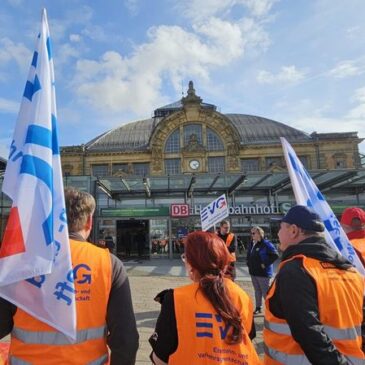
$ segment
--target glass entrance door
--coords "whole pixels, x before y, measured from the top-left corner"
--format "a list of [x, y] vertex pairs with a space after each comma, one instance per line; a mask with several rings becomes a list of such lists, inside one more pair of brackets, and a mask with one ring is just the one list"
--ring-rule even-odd
[[169, 250], [169, 236], [168, 223], [168, 219], [150, 219], [150, 246], [151, 258], [168, 258]]
[[144, 220], [131, 219], [127, 220], [117, 220], [117, 256], [124, 259], [144, 259], [149, 258], [149, 242], [148, 238], [149, 224], [149, 220]]

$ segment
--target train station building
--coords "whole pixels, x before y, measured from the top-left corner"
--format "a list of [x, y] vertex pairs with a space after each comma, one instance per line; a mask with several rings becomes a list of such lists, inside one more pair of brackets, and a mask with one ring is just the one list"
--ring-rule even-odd
[[[97, 241], [110, 234], [116, 242], [116, 253], [122, 257], [177, 257], [181, 252], [181, 238], [191, 231], [200, 228], [200, 210], [220, 195], [226, 194], [229, 206], [232, 230], [240, 239], [242, 243], [248, 242], [250, 229], [254, 224], [263, 227], [269, 239], [277, 240], [278, 222], [272, 218], [280, 218], [295, 202], [279, 138], [284, 136], [292, 146], [336, 214], [340, 215], [345, 207], [353, 205], [365, 207], [365, 178], [364, 157], [360, 154], [358, 145], [363, 141], [356, 131], [341, 133], [306, 133], [279, 122], [258, 116], [242, 114], [223, 114], [216, 105], [205, 103], [196, 93], [191, 81], [186, 96], [177, 102], [155, 109], [150, 118], [121, 125], [96, 137], [83, 145], [61, 147], [61, 153], [64, 183], [91, 192], [97, 201], [92, 239]], [[1, 234], [9, 209], [9, 200], [1, 194]]]

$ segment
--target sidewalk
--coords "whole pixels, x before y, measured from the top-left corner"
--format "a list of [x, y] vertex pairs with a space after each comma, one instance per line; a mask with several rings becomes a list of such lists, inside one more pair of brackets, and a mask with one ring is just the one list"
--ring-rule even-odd
[[[182, 277], [186, 277], [185, 268], [183, 263], [180, 259], [176, 259], [172, 260], [159, 258], [160, 259], [144, 260], [134, 260], [122, 261], [126, 268], [129, 276], [163, 276]], [[244, 262], [238, 261], [236, 264], [236, 268], [237, 280], [244, 281], [251, 281], [250, 276], [248, 272], [247, 266]]]

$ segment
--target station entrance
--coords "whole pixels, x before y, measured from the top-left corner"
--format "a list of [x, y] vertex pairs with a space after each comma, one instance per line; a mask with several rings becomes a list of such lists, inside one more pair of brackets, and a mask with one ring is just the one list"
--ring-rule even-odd
[[127, 219], [129, 220], [117, 220], [117, 256], [123, 259], [147, 259], [150, 257], [149, 238], [149, 220]]

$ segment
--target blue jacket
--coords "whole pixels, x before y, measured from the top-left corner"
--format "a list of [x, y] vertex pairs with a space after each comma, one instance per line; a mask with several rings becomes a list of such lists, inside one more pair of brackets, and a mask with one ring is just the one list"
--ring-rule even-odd
[[250, 243], [248, 248], [247, 255], [247, 262], [249, 270], [250, 275], [254, 276], [267, 277], [272, 277], [273, 273], [273, 263], [279, 256], [277, 251], [274, 245], [269, 241], [264, 239], [257, 243], [253, 246], [253, 242]]

